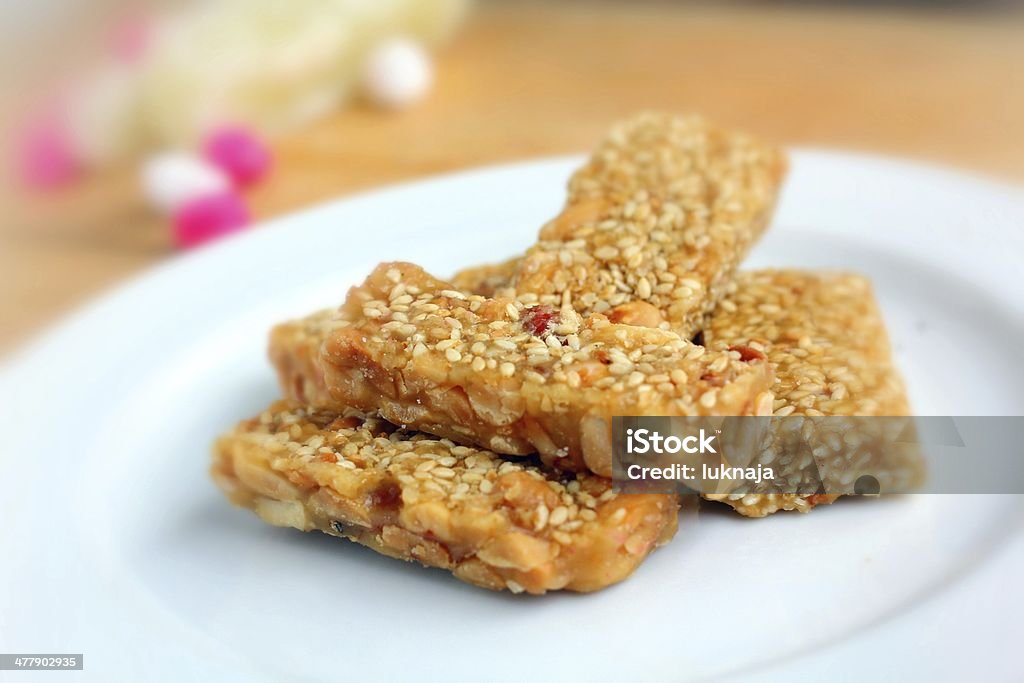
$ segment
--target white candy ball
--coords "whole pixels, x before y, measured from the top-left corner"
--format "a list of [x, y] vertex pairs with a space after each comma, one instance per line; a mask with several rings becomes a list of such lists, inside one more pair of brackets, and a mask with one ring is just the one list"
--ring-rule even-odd
[[142, 187], [149, 202], [158, 209], [170, 213], [191, 200], [225, 191], [230, 187], [230, 181], [220, 169], [193, 155], [180, 152], [167, 152], [152, 157], [144, 163], [142, 170]]
[[420, 99], [428, 90], [433, 80], [433, 69], [429, 56], [420, 44], [414, 41], [402, 38], [393, 38], [380, 43], [371, 50], [364, 67], [362, 83], [367, 96], [378, 106], [393, 108], [405, 107]]

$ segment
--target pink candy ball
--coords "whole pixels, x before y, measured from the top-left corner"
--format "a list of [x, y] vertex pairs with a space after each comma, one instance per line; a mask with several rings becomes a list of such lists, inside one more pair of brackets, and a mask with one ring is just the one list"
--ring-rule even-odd
[[185, 203], [174, 215], [174, 238], [177, 245], [184, 248], [191, 248], [237, 231], [241, 229], [249, 223], [250, 217], [248, 210], [240, 196], [230, 191], [201, 197]]
[[66, 184], [77, 176], [81, 169], [67, 128], [56, 116], [44, 115], [30, 123], [21, 131], [18, 142], [18, 173], [22, 182], [29, 188], [39, 190], [51, 189]]
[[256, 135], [244, 128], [235, 126], [216, 129], [206, 138], [203, 149], [206, 159], [223, 170], [238, 186], [245, 186], [257, 181], [265, 175], [271, 166], [271, 155], [269, 149]]

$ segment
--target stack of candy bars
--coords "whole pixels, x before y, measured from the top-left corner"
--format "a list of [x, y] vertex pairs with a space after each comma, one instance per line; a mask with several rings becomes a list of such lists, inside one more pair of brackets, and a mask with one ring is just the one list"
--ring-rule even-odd
[[[676, 532], [679, 498], [671, 493], [622, 494], [612, 485], [612, 416], [908, 415], [903, 385], [892, 364], [885, 328], [867, 280], [848, 274], [771, 270], [736, 272], [740, 262], [768, 226], [786, 169], [785, 153], [744, 134], [722, 130], [699, 118], [645, 113], [617, 125], [570, 181], [567, 203], [523, 256], [498, 265], [472, 267], [444, 281], [409, 263], [383, 262], [335, 308], [279, 325], [271, 331], [269, 353], [285, 398], [220, 438], [214, 446], [213, 477], [232, 502], [251, 509], [270, 524], [346, 537], [387, 555], [447, 569], [462, 580], [490, 589], [537, 593], [560, 589], [591, 592], [624, 579]], [[751, 517], [831, 503], [836, 494], [748, 494], [705, 495]]]

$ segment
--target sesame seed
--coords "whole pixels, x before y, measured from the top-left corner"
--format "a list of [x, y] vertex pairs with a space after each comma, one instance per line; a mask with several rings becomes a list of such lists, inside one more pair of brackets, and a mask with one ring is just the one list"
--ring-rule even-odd
[[533, 529], [536, 533], [540, 531], [549, 523], [549, 509], [542, 503], [537, 508], [535, 514], [535, 521]]
[[548, 521], [553, 526], [560, 526], [567, 520], [569, 512], [567, 507], [563, 506], [559, 506], [552, 510]]
[[632, 364], [628, 362], [612, 363], [608, 368], [608, 371], [613, 375], [620, 376], [631, 372], [632, 368]]
[[717, 390], [710, 390], [701, 396], [698, 402], [702, 406], [709, 409], [715, 406], [717, 399]]
[[545, 384], [546, 380], [544, 376], [537, 372], [532, 370], [527, 370], [524, 374], [524, 378], [528, 381], [532, 383], [541, 384]]

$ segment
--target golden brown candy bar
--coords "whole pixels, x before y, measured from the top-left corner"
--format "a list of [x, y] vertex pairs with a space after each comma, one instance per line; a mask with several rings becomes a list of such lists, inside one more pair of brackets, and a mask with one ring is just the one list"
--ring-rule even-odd
[[[765, 363], [741, 361], [735, 354], [712, 354], [667, 330], [611, 324], [601, 315], [582, 322], [571, 309], [525, 305], [518, 301], [462, 294], [410, 264], [381, 264], [362, 286], [354, 288], [336, 318], [328, 323], [316, 317], [274, 330], [271, 350], [287, 396], [321, 406], [376, 411], [394, 423], [510, 455], [539, 452], [544, 462], [559, 469], [611, 475], [610, 418], [614, 415], [731, 415], [764, 414], [770, 407], [771, 372]], [[318, 358], [310, 364], [293, 357], [311, 358], [319, 331], [327, 323], [335, 329], [327, 335]], [[286, 342], [291, 339], [307, 340], [292, 347]], [[311, 364], [300, 381], [294, 375]]]
[[670, 329], [690, 339], [724, 292], [738, 264], [769, 223], [787, 165], [782, 151], [745, 135], [717, 128], [698, 117], [680, 117], [647, 112], [618, 124], [569, 182], [569, 197], [564, 211], [541, 230], [539, 240], [518, 264], [510, 285], [525, 303], [538, 302], [558, 306], [569, 302], [582, 317], [601, 312], [614, 322]]
[[527, 461], [509, 462], [490, 452], [457, 445], [450, 441], [396, 429], [383, 420], [310, 409], [282, 401], [220, 438], [214, 447], [212, 476], [232, 502], [253, 510], [268, 523], [348, 538], [389, 556], [446, 569], [462, 580], [490, 589], [543, 593], [550, 590], [594, 591], [627, 578], [654, 548], [670, 540], [676, 529], [678, 502], [675, 496], [615, 494], [608, 480], [584, 473], [561, 478]]
[[910, 412], [903, 382], [893, 364], [887, 332], [867, 277], [843, 273], [769, 269], [740, 272], [704, 331], [704, 341], [710, 350], [736, 350], [747, 356], [764, 357], [776, 367], [774, 415], [819, 415], [904, 416]]
[[410, 264], [381, 264], [360, 287], [352, 288], [341, 314], [351, 323], [330, 333], [322, 348], [324, 380], [334, 401], [366, 411], [377, 411], [392, 422], [509, 454], [539, 453], [545, 463], [560, 469], [612, 474], [610, 420], [613, 415], [743, 415], [768, 410], [771, 375], [764, 363], [743, 361], [732, 353], [712, 354], [669, 331], [613, 324], [597, 314], [583, 322], [569, 307], [525, 306], [521, 301], [462, 294]]
[[[773, 416], [907, 416], [909, 407], [904, 385], [893, 363], [885, 326], [867, 278], [851, 274], [789, 270], [761, 270], [738, 273], [731, 290], [718, 306], [704, 331], [704, 342], [711, 351], [730, 352], [747, 359], [766, 359], [775, 370]], [[827, 486], [837, 477], [851, 474], [853, 460], [883, 478], [883, 490], [908, 490], [923, 478], [924, 467], [919, 451], [912, 445], [892, 445], [891, 430], [900, 428], [900, 420], [852, 420], [845, 426], [837, 421], [808, 420], [805, 429], [815, 428], [816, 434], [801, 440], [813, 444], [818, 474]], [[781, 509], [806, 511], [817, 504], [830, 503], [840, 496], [833, 494], [785, 494], [716, 497], [748, 516], [763, 516]], [[782, 422], [769, 458], [780, 458], [775, 467], [797, 475], [801, 474], [791, 459], [803, 456], [783, 430], [802, 426], [793, 421]], [[854, 446], [843, 430], [856, 430], [863, 445]]]

